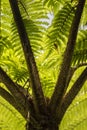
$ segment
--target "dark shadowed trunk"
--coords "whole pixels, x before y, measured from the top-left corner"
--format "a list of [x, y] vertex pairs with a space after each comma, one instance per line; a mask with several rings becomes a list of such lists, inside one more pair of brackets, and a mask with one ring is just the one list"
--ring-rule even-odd
[[40, 120], [37, 122], [32, 122], [32, 121], [31, 119], [28, 123], [27, 121], [26, 127], [26, 130], [59, 130], [58, 125], [56, 122], [52, 122], [52, 119], [46, 119], [44, 120]]

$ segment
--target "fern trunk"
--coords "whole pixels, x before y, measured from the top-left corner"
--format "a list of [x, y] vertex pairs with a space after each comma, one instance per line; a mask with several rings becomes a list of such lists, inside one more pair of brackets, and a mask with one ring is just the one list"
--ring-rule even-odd
[[40, 129], [38, 128], [34, 128], [31, 126], [30, 125], [28, 129], [25, 130], [60, 130], [54, 126], [53, 127], [49, 127], [49, 126], [46, 128], [44, 127]]
[[50, 122], [47, 124], [42, 125], [38, 126], [40, 125], [36, 126], [36, 124], [32, 124], [31, 120], [30, 122], [27, 123], [27, 125], [26, 130], [59, 130], [59, 129], [58, 125], [52, 124]]
[[[39, 115], [39, 118], [37, 118], [37, 117], [35, 118], [35, 117], [32, 117], [31, 114], [27, 122], [27, 124], [26, 124], [26, 130], [59, 130], [59, 125], [58, 125], [58, 122], [55, 116], [53, 117], [51, 116], [51, 113], [48, 115], [43, 114], [43, 115], [41, 114], [41, 115]], [[37, 119], [36, 118], [37, 118]]]

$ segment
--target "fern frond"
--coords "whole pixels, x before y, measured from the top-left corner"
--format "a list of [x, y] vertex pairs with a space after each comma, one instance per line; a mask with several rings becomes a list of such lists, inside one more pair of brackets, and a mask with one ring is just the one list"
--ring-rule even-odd
[[0, 96], [0, 111], [1, 109], [0, 118], [0, 129], [5, 130], [16, 130], [14, 129], [19, 130], [23, 130], [26, 128], [24, 127], [26, 122], [25, 121], [21, 115], [8, 103], [2, 98]]
[[8, 73], [14, 81], [23, 84], [21, 83], [25, 84], [24, 83], [29, 76], [28, 73], [25, 61], [24, 62], [24, 57], [22, 57], [20, 56], [22, 55], [18, 56], [12, 51], [12, 49], [8, 49], [10, 50], [5, 50], [6, 53], [2, 55], [1, 59], [0, 60], [0, 66], [4, 67], [7, 71]]
[[[72, 8], [72, 5], [68, 3], [66, 3], [54, 17], [52, 23], [52, 25], [48, 28], [47, 35], [46, 39], [44, 40], [46, 41], [45, 44], [45, 48], [48, 49], [48, 53], [47, 55], [51, 53], [49, 52], [53, 52], [54, 45], [55, 43], [58, 47], [58, 48], [59, 53], [58, 51], [59, 55], [61, 51], [62, 52], [61, 55], [63, 54], [65, 46], [64, 48], [65, 45], [66, 47], [67, 40], [69, 33], [70, 28], [72, 21], [72, 20], [74, 16], [75, 10], [73, 6]], [[62, 47], [62, 51], [61, 49]]]
[[58, 6], [59, 2], [60, 4], [64, 4], [64, 3], [69, 1], [67, 0], [44, 0], [44, 4], [48, 6], [48, 7], [51, 6], [55, 7], [56, 3]]
[[81, 21], [81, 24], [84, 25], [82, 26], [87, 25], [87, 16], [86, 18], [87, 12], [87, 0], [86, 0], [86, 4], [85, 4], [83, 13]]
[[[87, 81], [84, 85], [84, 86], [81, 90], [80, 92], [75, 99], [68, 109], [64, 117], [60, 126], [60, 129], [63, 130], [73, 130], [71, 129], [76, 130], [86, 130], [87, 124], [86, 126], [87, 120], [87, 108], [86, 110], [87, 106], [87, 87], [86, 83], [87, 85]], [[85, 86], [85, 91], [84, 89]]]
[[87, 63], [87, 30], [83, 30], [79, 31], [76, 45], [73, 57], [72, 62], [73, 65], [79, 65], [77, 64]]
[[[27, 15], [25, 11], [22, 11], [22, 7], [20, 7], [21, 13], [22, 13], [22, 17], [24, 22], [24, 24], [26, 28], [27, 33], [28, 33], [31, 44], [33, 50], [35, 55], [37, 55], [40, 51], [42, 48], [42, 38], [45, 33], [46, 29], [46, 25], [47, 27], [49, 23], [47, 22], [48, 16], [47, 17], [46, 12], [42, 4], [43, 3], [36, 2], [31, 0], [27, 0], [24, 2], [26, 9], [26, 11], [29, 12], [29, 18]], [[16, 28], [16, 26], [13, 22], [12, 27], [12, 40], [13, 46], [15, 50], [15, 52], [18, 54], [22, 54], [23, 56], [22, 51], [19, 38]]]
[[46, 42], [50, 42], [51, 40], [51, 44], [53, 40], [53, 44], [55, 42], [59, 45], [63, 44], [61, 43], [66, 43], [66, 39], [69, 33], [69, 31], [71, 24], [74, 14], [75, 11], [73, 7], [69, 4], [65, 4], [65, 6], [58, 12], [54, 18], [52, 25], [52, 26], [48, 31], [48, 37], [51, 39]]

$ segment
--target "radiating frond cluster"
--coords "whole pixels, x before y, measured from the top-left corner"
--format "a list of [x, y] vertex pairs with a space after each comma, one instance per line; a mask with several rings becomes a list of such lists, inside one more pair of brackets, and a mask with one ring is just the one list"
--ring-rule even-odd
[[[34, 55], [38, 68], [44, 93], [45, 97], [49, 97], [51, 96], [54, 89], [54, 88], [60, 68], [61, 62], [63, 57], [69, 34], [70, 29], [74, 15], [75, 15], [76, 7], [71, 4], [73, 3], [69, 0], [18, 0], [18, 6], [19, 6], [23, 21], [27, 32]], [[23, 51], [20, 43], [21, 43], [17, 29], [13, 19], [13, 15], [12, 15], [10, 7], [7, 0], [3, 0], [2, 2], [1, 0], [1, 24], [0, 31], [1, 29], [0, 40], [0, 65], [14, 81], [14, 82], [18, 83], [23, 86], [29, 77], [29, 76]], [[86, 130], [87, 126], [87, 85], [87, 81], [80, 93], [67, 111], [64, 117], [60, 127], [60, 130]], [[77, 37], [76, 44], [74, 52], [72, 59], [72, 67], [83, 65], [87, 66], [87, 16], [86, 18], [87, 12], [87, 0], [86, 1], [86, 3], [79, 28], [79, 31]], [[24, 126], [25, 121], [21, 119], [20, 115], [19, 114], [20, 119], [16, 118], [12, 112], [18, 113], [13, 110], [13, 108], [9, 109], [11, 107], [9, 106], [7, 107], [6, 101], [5, 103], [6, 105], [2, 104], [3, 100], [1, 97], [0, 102], [0, 128], [3, 130], [16, 130], [14, 129], [20, 130], [24, 130], [23, 124]], [[76, 78], [81, 73], [77, 70], [78, 74], [76, 72], [73, 77]], [[71, 84], [75, 81], [71, 80]], [[77, 111], [81, 111], [80, 115]], [[8, 121], [11, 124], [7, 124]], [[49, 14], [52, 13], [52, 16]], [[0, 84], [2, 87], [3, 85]], [[7, 114], [10, 113], [9, 115]], [[4, 127], [6, 126], [7, 128]]]

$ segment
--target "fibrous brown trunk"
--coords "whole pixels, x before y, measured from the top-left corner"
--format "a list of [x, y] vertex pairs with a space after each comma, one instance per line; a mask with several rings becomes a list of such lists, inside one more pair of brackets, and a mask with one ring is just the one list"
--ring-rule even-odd
[[36, 127], [35, 129], [34, 124], [32, 126], [31, 122], [27, 124], [26, 130], [59, 130], [58, 126], [54, 125], [47, 124], [49, 125], [47, 126]]
[[26, 130], [59, 130], [59, 126], [55, 119], [56, 118], [53, 118], [48, 115], [49, 116], [43, 116], [40, 118], [36, 120], [32, 117], [31, 116], [27, 122], [26, 126]]

